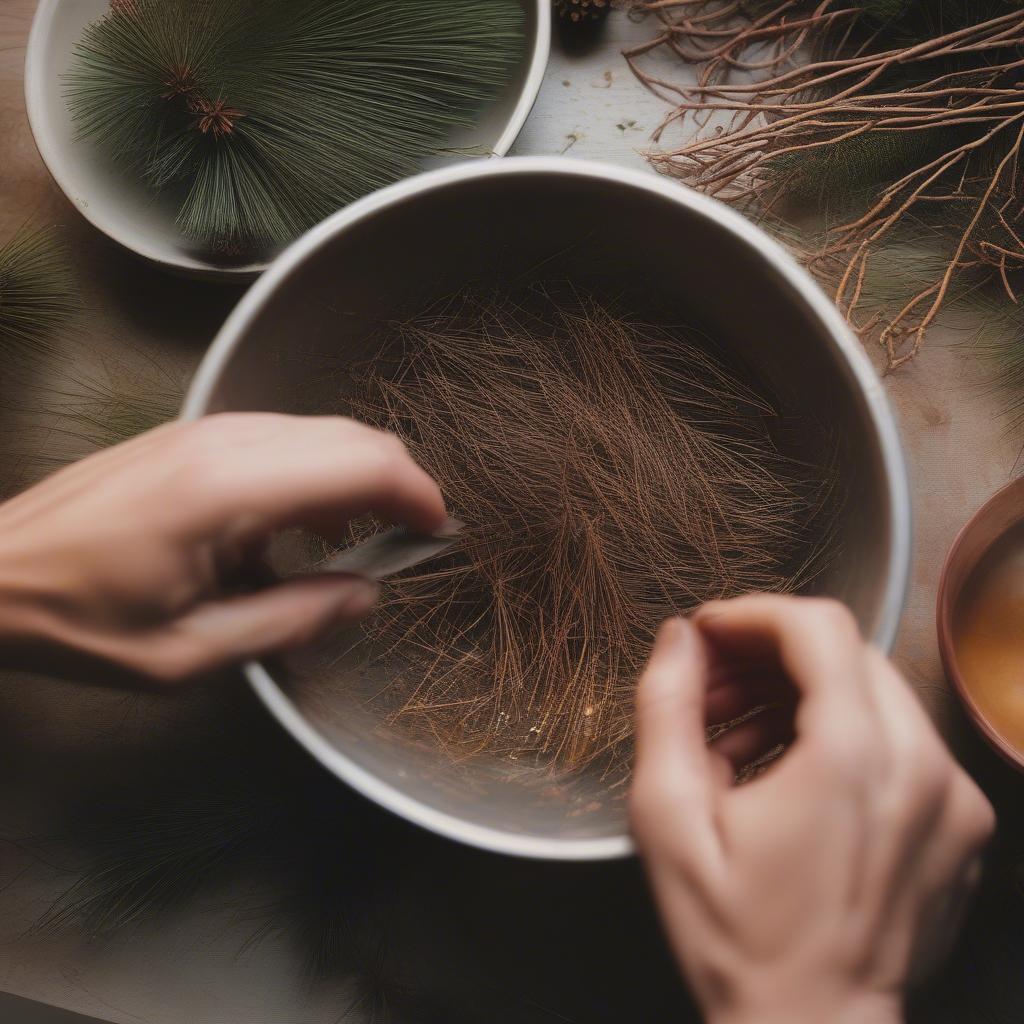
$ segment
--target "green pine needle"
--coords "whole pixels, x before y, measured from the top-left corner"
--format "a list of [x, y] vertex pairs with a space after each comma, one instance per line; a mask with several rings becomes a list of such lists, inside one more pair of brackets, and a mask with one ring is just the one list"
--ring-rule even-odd
[[982, 378], [989, 389], [1000, 401], [1002, 417], [1010, 433], [1018, 437], [1024, 425], [1024, 311], [1020, 305], [1007, 303], [1005, 296], [987, 294], [981, 297], [988, 302], [982, 309], [981, 325], [969, 340], [969, 349], [983, 360]]
[[880, 186], [886, 185], [939, 156], [961, 141], [966, 141], [971, 137], [968, 132], [941, 125], [929, 130], [906, 132], [876, 130], [837, 141], [818, 148], [783, 154], [766, 159], [764, 171], [780, 188], [784, 188], [789, 202], [810, 203], [837, 214], [860, 207], [877, 196]]
[[7, 243], [0, 247], [0, 354], [36, 352], [46, 347], [49, 336], [70, 319], [78, 304], [66, 247], [52, 229], [23, 227]]
[[914, 0], [864, 0], [864, 9], [875, 21], [890, 22], [904, 15]]
[[482, 104], [501, 91], [524, 49], [523, 15], [516, 0], [265, 0], [257, 5], [237, 0], [124, 0], [84, 31], [64, 89], [79, 134], [173, 201], [182, 235], [216, 252], [247, 254], [285, 243], [350, 201], [420, 170], [424, 158], [442, 149], [454, 129], [472, 127]]
[[184, 396], [184, 384], [175, 374], [153, 364], [143, 372], [134, 372], [125, 367], [117, 367], [115, 372], [76, 379], [50, 397], [59, 401], [61, 422], [50, 433], [55, 441], [65, 438], [73, 442], [83, 442], [89, 451], [122, 443], [172, 420], [177, 416]]

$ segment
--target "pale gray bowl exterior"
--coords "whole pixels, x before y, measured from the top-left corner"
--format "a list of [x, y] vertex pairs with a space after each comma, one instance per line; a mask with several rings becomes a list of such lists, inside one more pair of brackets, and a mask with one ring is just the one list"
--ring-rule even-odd
[[[187, 246], [176, 226], [171, 211], [155, 201], [151, 192], [140, 182], [133, 182], [115, 171], [89, 145], [78, 140], [62, 91], [60, 78], [70, 67], [73, 49], [84, 28], [109, 11], [109, 0], [39, 0], [29, 37], [25, 66], [25, 97], [30, 127], [40, 155], [54, 180], [72, 204], [93, 226], [132, 252], [172, 272], [213, 279], [236, 280], [254, 277], [266, 269], [267, 261], [228, 265], [212, 262]], [[477, 129], [459, 133], [450, 140], [452, 146], [476, 146], [496, 157], [504, 156], [517, 138], [539, 94], [550, 52], [551, 24], [549, 0], [520, 0], [526, 17], [526, 46], [515, 77], [500, 97], [483, 111]], [[451, 154], [430, 162], [440, 164], [465, 159]]]
[[[473, 263], [466, 236], [478, 235], [482, 261], [491, 248], [506, 254], [509, 275], [540, 240], [554, 252], [565, 241], [577, 262], [607, 241], [623, 255], [613, 270], [635, 281], [657, 277], [679, 293], [718, 332], [768, 359], [766, 372], [792, 384], [793, 402], [835, 419], [836, 435], [844, 440], [851, 491], [843, 516], [848, 545], [834, 576], [822, 588], [851, 605], [866, 635], [887, 651], [894, 641], [908, 581], [911, 546], [911, 515], [907, 475], [895, 422], [878, 376], [834, 305], [784, 250], [759, 229], [722, 204], [657, 175], [556, 157], [516, 158], [446, 168], [413, 178], [358, 201], [310, 231], [280, 256], [234, 309], [197, 372], [182, 414], [194, 419], [214, 410], [279, 408], [275, 379], [306, 372], [272, 356], [305, 337], [314, 346], [344, 345], [345, 310], [367, 304], [370, 314], [382, 294], [400, 305], [409, 276], [429, 279], [452, 266], [456, 281]], [[625, 857], [633, 848], [621, 805], [605, 820], [597, 815], [593, 833], [578, 834], [581, 826], [532, 820], [533, 811], [511, 805], [498, 813], [491, 803], [449, 803], [410, 772], [375, 769], [303, 712], [261, 663], [245, 667], [252, 686], [277, 720], [324, 765], [371, 800], [435, 832], [485, 849], [521, 856], [580, 861]], [[352, 277], [360, 279], [340, 305], [330, 299], [333, 280], [343, 289]], [[448, 226], [447, 237], [420, 238], [436, 215]], [[568, 237], [579, 228], [584, 241]]]

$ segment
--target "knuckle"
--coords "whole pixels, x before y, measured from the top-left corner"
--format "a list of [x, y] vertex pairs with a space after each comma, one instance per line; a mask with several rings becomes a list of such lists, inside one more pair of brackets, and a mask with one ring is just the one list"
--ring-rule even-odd
[[350, 440], [374, 435], [380, 433], [379, 429], [349, 416], [339, 415], [330, 415], [319, 418], [329, 428], [347, 436]]
[[364, 446], [361, 459], [366, 471], [382, 481], [386, 481], [392, 478], [400, 467], [402, 456], [386, 435], [380, 435]]
[[933, 806], [946, 800], [952, 776], [950, 769], [952, 763], [944, 748], [923, 729], [917, 729], [891, 750], [893, 785], [910, 799], [922, 805]]
[[926, 757], [915, 773], [911, 785], [912, 795], [921, 806], [929, 808], [939, 806], [947, 800], [951, 787], [951, 776], [947, 766], [934, 757]]
[[188, 456], [171, 476], [168, 483], [174, 494], [192, 499], [217, 497], [221, 493], [226, 477], [225, 464], [220, 452], [207, 449], [201, 449], [189, 453]]
[[945, 805], [949, 797], [950, 785], [949, 772], [935, 759], [926, 759], [921, 763], [906, 768], [889, 786], [902, 807], [907, 808], [917, 817], [929, 817]]
[[208, 487], [223, 475], [223, 468], [232, 446], [231, 440], [218, 424], [209, 422], [220, 417], [211, 417], [184, 425], [172, 438], [173, 447], [172, 456], [168, 464], [172, 471], [174, 485], [186, 487], [190, 491]]
[[993, 837], [997, 829], [997, 815], [992, 805], [987, 799], [982, 801], [979, 807], [975, 824], [975, 835], [979, 846], [986, 845]]
[[131, 671], [140, 674], [158, 685], [171, 686], [184, 680], [188, 675], [186, 668], [178, 659], [169, 655], [165, 650], [147, 652], [125, 658], [124, 662]]
[[145, 675], [154, 682], [163, 686], [173, 686], [185, 681], [193, 675], [186, 665], [171, 659], [155, 660], [151, 661], [145, 671]]
[[406, 451], [406, 446], [399, 436], [389, 430], [343, 418], [336, 418], [333, 422], [341, 430], [347, 434], [352, 442], [395, 453], [400, 453]]
[[803, 605], [804, 613], [810, 623], [822, 632], [847, 636], [853, 635], [859, 638], [860, 634], [859, 627], [851, 611], [840, 601], [829, 598], [808, 598]]
[[161, 643], [150, 644], [144, 656], [142, 668], [146, 675], [158, 683], [169, 685], [180, 683], [197, 676], [212, 666], [211, 654], [206, 645], [193, 636], [178, 634]]
[[263, 442], [280, 430], [280, 422], [286, 418], [274, 413], [254, 413], [223, 412], [210, 414], [194, 421], [182, 423], [178, 440], [187, 453], [216, 453], [220, 455], [237, 450], [241, 446], [255, 442]]
[[949, 787], [945, 778], [932, 774], [909, 770], [904, 769], [887, 775], [884, 783], [875, 789], [872, 796], [873, 811], [886, 836], [906, 836], [922, 829], [932, 831], [939, 827], [948, 799]]
[[[195, 429], [183, 436], [177, 463], [190, 490], [216, 490], [239, 463], [242, 451], [255, 439], [263, 440], [266, 433], [257, 432], [253, 426], [237, 420], [223, 420], [227, 427], [202, 421], [192, 425]], [[220, 417], [209, 417], [214, 420]]]
[[963, 782], [967, 790], [963, 813], [964, 821], [962, 826], [970, 842], [977, 847], [985, 845], [995, 832], [997, 823], [995, 811], [989, 800], [969, 777], [965, 776]]
[[178, 437], [179, 443], [189, 451], [202, 451], [215, 447], [222, 447], [234, 441], [243, 425], [243, 421], [238, 416], [222, 413], [210, 415], [189, 423], [184, 423]]

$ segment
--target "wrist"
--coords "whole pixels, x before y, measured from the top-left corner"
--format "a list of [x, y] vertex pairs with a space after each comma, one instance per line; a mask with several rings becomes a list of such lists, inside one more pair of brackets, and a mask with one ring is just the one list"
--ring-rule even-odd
[[707, 1014], [707, 1024], [827, 1024], [902, 1024], [904, 1019], [901, 1000], [893, 996], [868, 993], [839, 999], [808, 996], [784, 1001], [769, 999], [748, 1001], [742, 1006], [736, 1006]]

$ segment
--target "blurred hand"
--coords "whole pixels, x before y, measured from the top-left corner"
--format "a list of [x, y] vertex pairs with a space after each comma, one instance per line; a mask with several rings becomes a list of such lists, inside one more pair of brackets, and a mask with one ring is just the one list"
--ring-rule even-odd
[[[665, 623], [638, 691], [637, 749], [632, 801], [634, 830], [674, 950], [711, 1024], [871, 1024], [901, 1020], [904, 985], [951, 937], [979, 865], [979, 853], [995, 825], [990, 805], [950, 755], [906, 683], [880, 652], [864, 643], [849, 612], [834, 602], [771, 596], [755, 596], [707, 605], [691, 620]], [[791, 736], [794, 742], [780, 760], [746, 785], [733, 786], [736, 769]], [[747, 707], [775, 700], [780, 706], [705, 744], [705, 721], [735, 717]]]
[[377, 586], [356, 576], [324, 575], [290, 579], [247, 594], [229, 589], [240, 573], [257, 563], [269, 536], [289, 526], [310, 527], [331, 540], [341, 540], [346, 520], [369, 511], [427, 532], [437, 527], [446, 515], [439, 489], [395, 438], [345, 419], [226, 413], [192, 423], [173, 423], [72, 465], [0, 507], [0, 662], [42, 667], [58, 652], [75, 668], [96, 661], [171, 683], [233, 663], [299, 647], [334, 625], [359, 618], [373, 606]]

